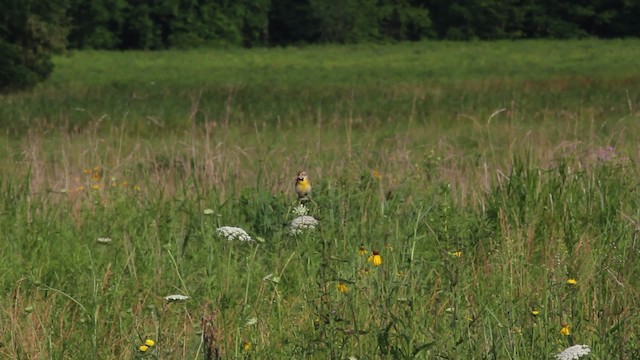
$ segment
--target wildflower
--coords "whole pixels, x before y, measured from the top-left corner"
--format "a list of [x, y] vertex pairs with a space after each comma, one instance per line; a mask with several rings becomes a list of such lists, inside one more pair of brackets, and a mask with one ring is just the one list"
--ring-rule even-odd
[[564, 323], [561, 323], [562, 327], [560, 331], [560, 334], [566, 336], [570, 336], [570, 326], [568, 324]]
[[169, 295], [164, 297], [165, 300], [168, 301], [185, 301], [189, 299], [191, 297], [187, 296], [178, 294], [173, 294], [175, 295]]
[[363, 256], [368, 254], [368, 250], [363, 246], [365, 245], [361, 245], [358, 250], [358, 254], [362, 256]]
[[344, 294], [348, 293], [349, 290], [347, 285], [341, 282], [336, 285], [336, 286], [339, 292], [343, 293]]
[[251, 343], [247, 341], [246, 341], [243, 346], [243, 350], [246, 352], [250, 351], [251, 349]]
[[574, 360], [578, 359], [583, 356], [587, 355], [591, 353], [591, 349], [586, 345], [575, 345], [570, 347], [569, 347], [564, 350], [560, 353], [555, 356], [557, 360]]
[[302, 216], [307, 215], [309, 211], [307, 207], [303, 204], [298, 204], [292, 211], [293, 213], [298, 216]]
[[540, 313], [540, 311], [536, 309], [533, 309], [531, 312], [532, 315], [534, 316], [538, 316]]
[[256, 324], [257, 324], [258, 320], [257, 317], [253, 317], [253, 318], [248, 319], [245, 324], [245, 326], [252, 326]]
[[139, 191], [141, 191], [141, 187], [139, 185], [135, 185], [134, 188], [134, 190]]
[[567, 284], [573, 286], [577, 284], [577, 280], [573, 278], [570, 278], [567, 280]]
[[382, 258], [378, 251], [373, 251], [371, 256], [366, 260], [371, 263], [376, 267], [380, 266], [383, 263]]
[[111, 242], [112, 240], [111, 238], [105, 237], [98, 237], [96, 241], [101, 244], [107, 244]]
[[202, 212], [206, 215], [210, 215], [214, 214], [214, 210], [212, 209], [206, 209]]
[[371, 172], [371, 176], [376, 179], [379, 180], [383, 177], [382, 176], [381, 174], [378, 170], [374, 170]]
[[237, 227], [223, 226], [216, 230], [217, 235], [226, 239], [229, 241], [235, 240], [244, 241], [252, 241], [251, 237], [242, 229]]
[[454, 251], [456, 252], [451, 252], [451, 255], [456, 257], [460, 257], [462, 256], [462, 252], [460, 251]]
[[306, 215], [302, 215], [292, 220], [292, 221], [289, 227], [289, 235], [297, 235], [302, 234], [303, 230], [310, 229], [315, 229], [318, 224], [317, 220], [311, 216]]
[[149, 350], [149, 346], [142, 344], [144, 345], [140, 345], [139, 348], [139, 349], [141, 352], [145, 352]]
[[600, 147], [596, 149], [595, 153], [595, 157], [600, 161], [607, 162], [613, 160], [617, 157], [617, 154], [615, 148], [611, 146], [606, 146], [608, 147]]
[[147, 339], [146, 341], [145, 339], [145, 345], [149, 347], [151, 347], [155, 346], [155, 341], [151, 339]]

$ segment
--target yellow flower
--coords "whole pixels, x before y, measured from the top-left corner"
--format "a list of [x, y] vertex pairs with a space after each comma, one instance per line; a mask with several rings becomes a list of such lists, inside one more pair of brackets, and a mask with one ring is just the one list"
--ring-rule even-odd
[[376, 267], [380, 266], [383, 263], [382, 258], [378, 251], [373, 251], [372, 255], [368, 257], [367, 261], [371, 263]]
[[247, 352], [251, 350], [251, 343], [247, 341], [245, 343], [244, 341], [243, 349], [246, 353]]
[[462, 252], [460, 251], [457, 251], [453, 252], [450, 254], [456, 257], [460, 257], [462, 256]]
[[572, 286], [577, 284], [577, 280], [573, 278], [569, 278], [567, 281], [568, 286], [569, 285], [573, 285]]
[[361, 245], [358, 250], [358, 254], [362, 256], [363, 256], [368, 254], [368, 250], [363, 246], [365, 245]]
[[381, 174], [378, 170], [374, 170], [371, 172], [371, 176], [376, 179], [379, 180], [383, 177], [382, 176]]
[[564, 323], [563, 322], [560, 332], [561, 335], [568, 336], [570, 335], [570, 326], [568, 324]]
[[341, 282], [336, 285], [338, 291], [344, 294], [346, 294], [349, 290], [347, 285]]
[[145, 342], [145, 346], [146, 345], [150, 347], [156, 346], [155, 345], [155, 341], [151, 339], [147, 339]]
[[540, 311], [536, 309], [535, 309], [531, 311], [531, 314], [535, 316], [538, 316], [540, 313]]
[[144, 345], [140, 345], [139, 349], [141, 352], [145, 352], [148, 351], [149, 347], [148, 346], [143, 344]]

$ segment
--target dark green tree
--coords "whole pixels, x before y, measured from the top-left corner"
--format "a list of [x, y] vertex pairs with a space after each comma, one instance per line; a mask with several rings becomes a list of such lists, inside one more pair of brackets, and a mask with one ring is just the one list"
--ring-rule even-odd
[[307, 43], [314, 43], [320, 40], [320, 20], [315, 13], [310, 0], [272, 0], [268, 15], [268, 30], [267, 35], [268, 43], [272, 45], [285, 45]]
[[51, 59], [52, 53], [65, 48], [68, 31], [65, 12], [66, 4], [64, 0], [0, 0], [0, 7], [0, 69], [0, 91], [5, 92], [15, 90], [27, 89], [44, 80], [51, 74], [53, 67]]
[[310, 2], [313, 13], [319, 21], [319, 30], [320, 40], [325, 42], [340, 43], [353, 43], [380, 38], [379, 19], [377, 0], [347, 0], [339, 1], [311, 0]]
[[118, 49], [121, 44], [121, 35], [124, 22], [123, 11], [127, 4], [125, 0], [69, 0], [69, 6], [67, 14], [72, 24], [71, 30], [68, 38], [70, 48]]
[[403, 40], [407, 40], [416, 41], [429, 36], [433, 36], [431, 20], [429, 16], [429, 11], [418, 2], [414, 2], [407, 0], [388, 0], [379, 2], [378, 19], [378, 25], [381, 36], [386, 39]]

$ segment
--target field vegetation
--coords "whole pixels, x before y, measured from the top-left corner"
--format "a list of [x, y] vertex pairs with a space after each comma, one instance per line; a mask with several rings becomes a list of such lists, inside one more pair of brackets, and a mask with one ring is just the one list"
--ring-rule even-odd
[[[29, 92], [0, 96], [0, 255], [0, 357], [22, 359], [222, 358], [403, 359], [549, 359], [572, 344], [589, 345], [592, 359], [635, 359], [640, 357], [640, 243], [640, 200], [638, 196], [640, 113], [640, 44], [637, 40], [575, 41], [426, 42], [391, 45], [318, 46], [297, 48], [124, 52], [80, 51], [54, 57], [55, 70], [50, 79]], [[314, 185], [311, 200], [300, 210], [293, 184], [296, 171], [305, 169]], [[303, 211], [318, 220], [317, 227], [293, 233], [290, 224]], [[242, 227], [253, 241], [228, 240], [222, 226]], [[186, 300], [166, 300], [167, 295], [186, 295]]]

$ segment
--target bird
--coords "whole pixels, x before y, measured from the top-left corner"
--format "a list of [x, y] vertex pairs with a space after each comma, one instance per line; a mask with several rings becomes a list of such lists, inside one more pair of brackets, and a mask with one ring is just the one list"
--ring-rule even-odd
[[311, 183], [307, 174], [306, 171], [299, 171], [296, 178], [295, 184], [295, 188], [299, 201], [308, 200], [311, 193], [312, 188]]

